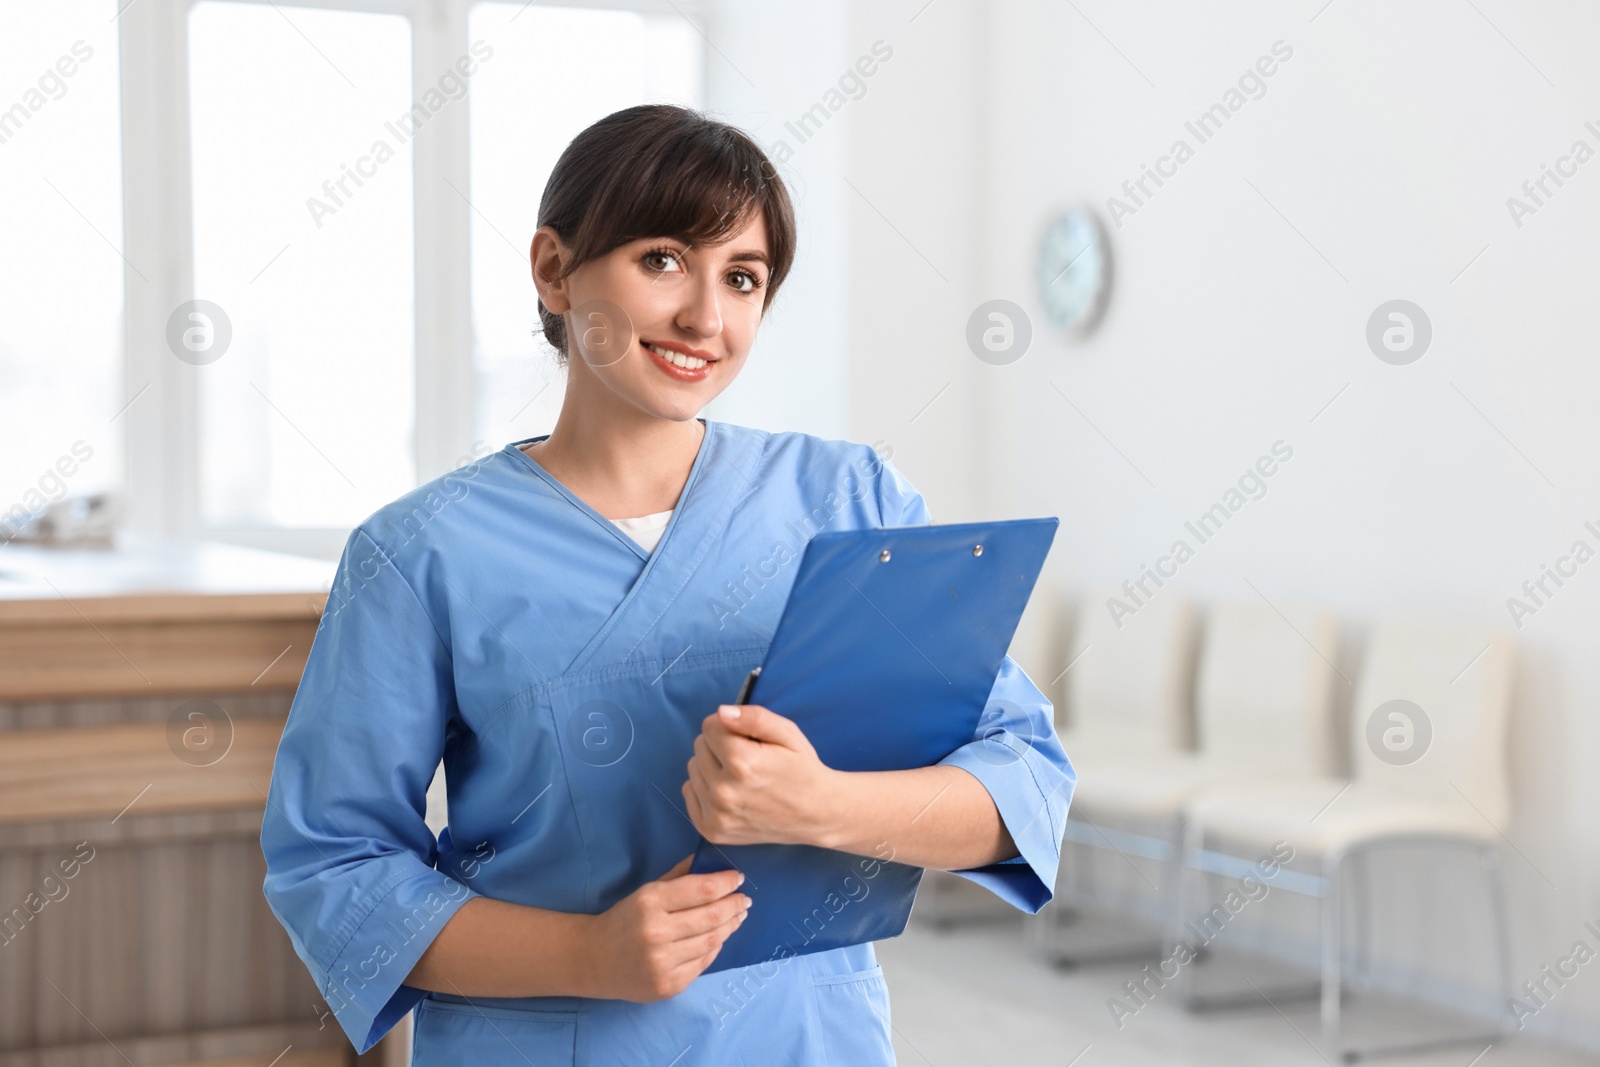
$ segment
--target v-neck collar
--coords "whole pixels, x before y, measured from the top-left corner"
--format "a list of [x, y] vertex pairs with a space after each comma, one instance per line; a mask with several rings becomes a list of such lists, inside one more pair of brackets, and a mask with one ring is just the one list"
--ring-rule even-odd
[[596, 664], [613, 665], [634, 658], [658, 622], [667, 615], [710, 552], [722, 542], [731, 514], [758, 484], [752, 477], [771, 436], [703, 419], [707, 430], [678, 502], [655, 550], [647, 553], [610, 520], [603, 517], [516, 448], [518, 441], [508, 445], [546, 484], [643, 562], [640, 571], [612, 612], [560, 674], [564, 677], [575, 677]]
[[673, 533], [698, 480], [699, 473], [717, 446], [713, 439], [721, 433], [720, 424], [712, 420], [701, 418], [705, 431], [698, 451], [680, 495], [654, 552], [648, 552], [613, 522], [579, 497], [522, 450], [519, 446], [547, 440], [547, 434], [508, 443], [503, 449], [531, 470], [558, 494], [608, 532], [616, 541], [644, 562], [647, 571]]

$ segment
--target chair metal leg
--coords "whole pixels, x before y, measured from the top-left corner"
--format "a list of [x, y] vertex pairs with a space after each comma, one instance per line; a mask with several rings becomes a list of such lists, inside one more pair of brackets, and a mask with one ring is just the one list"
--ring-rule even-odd
[[[1069, 834], [1064, 844], [1063, 858], [1068, 847], [1073, 847], [1080, 862], [1074, 864], [1069, 877], [1070, 893], [1059, 898], [1033, 918], [1040, 925], [1029, 933], [1033, 947], [1040, 957], [1061, 968], [1112, 963], [1154, 961], [1160, 958], [1161, 941], [1165, 934], [1165, 912], [1162, 912], [1162, 925], [1154, 938], [1142, 933], [1117, 942], [1096, 947], [1074, 946], [1070, 937], [1066, 938], [1067, 945], [1063, 946], [1060, 927], [1077, 922], [1098, 903], [1092, 862], [1107, 850], [1120, 851], [1115, 844], [1102, 845], [1076, 840]], [[1158, 897], [1164, 902], [1169, 894], [1166, 885], [1157, 885]], [[1149, 838], [1154, 843], [1166, 842], [1166, 851], [1171, 851], [1170, 838]]]
[[[1179, 886], [1184, 868], [1185, 826], [1181, 815], [1176, 815], [1166, 821], [1163, 828], [1165, 837], [1169, 843], [1169, 854], [1160, 865], [1159, 915], [1171, 917], [1177, 909]], [[1163, 945], [1162, 957], [1167, 959], [1169, 946]]]
[[1341, 1053], [1342, 934], [1341, 923], [1342, 894], [1341, 889], [1344, 855], [1341, 851], [1323, 856], [1322, 872], [1327, 887], [1321, 903], [1321, 994], [1320, 1017], [1324, 1049], [1331, 1056], [1338, 1057]]
[[[1070, 864], [1067, 877], [1067, 892], [1058, 896], [1054, 903], [1059, 905], [1052, 923], [1052, 932], [1061, 925], [1075, 922], [1082, 916], [1082, 906], [1087, 900], [1084, 887], [1084, 869], [1092, 857], [1093, 850], [1067, 837], [1062, 844], [1062, 862]], [[1058, 873], [1058, 883], [1063, 881]]]
[[[1175, 956], [1185, 934], [1184, 926], [1190, 905], [1188, 887], [1190, 871], [1187, 858], [1191, 851], [1201, 850], [1204, 843], [1204, 829], [1191, 823], [1176, 828], [1176, 871], [1171, 896], [1170, 931], [1162, 954], [1164, 959]], [[1191, 957], [1180, 969], [1175, 980], [1177, 999], [1190, 1010], [1194, 1010], [1196, 999], [1194, 970], [1197, 960]], [[1192, 952], [1197, 952], [1200, 946], [1189, 946]]]
[[1348, 854], [1348, 870], [1352, 885], [1348, 895], [1351, 935], [1353, 942], [1353, 956], [1348, 978], [1355, 988], [1363, 989], [1370, 978], [1371, 955], [1370, 948], [1373, 907], [1369, 874], [1371, 857], [1365, 851], [1353, 851]]
[[[1291, 891], [1320, 898], [1320, 981], [1311, 990], [1320, 1000], [1321, 1047], [1328, 1062], [1348, 1062], [1382, 1056], [1420, 1053], [1464, 1045], [1494, 1044], [1510, 1034], [1512, 986], [1509, 931], [1505, 888], [1499, 853], [1494, 847], [1473, 842], [1469, 846], [1479, 857], [1484, 872], [1493, 928], [1496, 978], [1505, 1009], [1498, 1014], [1495, 1032], [1463, 1034], [1371, 1048], [1343, 1048], [1344, 930], [1347, 899], [1353, 891], [1360, 895], [1348, 901], [1358, 942], [1357, 955], [1363, 971], [1370, 965], [1370, 899], [1366, 852], [1372, 847], [1392, 847], [1400, 843], [1392, 839], [1324, 855], [1320, 865], [1321, 890], [1297, 889]], [[1168, 953], [1182, 936], [1184, 920], [1191, 905], [1190, 875], [1197, 873], [1188, 861], [1189, 854], [1203, 849], [1203, 831], [1194, 826], [1185, 833], [1175, 888]], [[1188, 1010], [1228, 1009], [1260, 1003], [1258, 997], [1219, 998], [1203, 1003], [1196, 996], [1193, 966], [1185, 966], [1175, 980], [1178, 994]], [[1293, 993], [1281, 989], [1272, 994], [1269, 1002], [1276, 1004]], [[1347, 888], [1344, 883], [1347, 870], [1354, 885]]]
[[[1327, 948], [1324, 944], [1324, 973], [1323, 1006], [1324, 1040], [1330, 1055], [1340, 1056], [1346, 1062], [1388, 1056], [1423, 1053], [1454, 1047], [1496, 1043], [1510, 1035], [1511, 970], [1509, 933], [1503, 877], [1498, 850], [1488, 845], [1472, 845], [1484, 872], [1493, 930], [1496, 977], [1504, 1008], [1497, 1016], [1496, 1028], [1490, 1033], [1467, 1033], [1367, 1048], [1339, 1048], [1339, 1012], [1335, 1004], [1332, 1041], [1328, 1029]], [[1356, 871], [1358, 861], [1364, 868], [1368, 857], [1356, 855], [1362, 850], [1353, 850], [1349, 856], [1352, 872]], [[1329, 897], [1339, 896], [1340, 884], [1336, 874], [1329, 874]]]
[[1496, 964], [1502, 1009], [1498, 1016], [1496, 1031], [1501, 1038], [1510, 1035], [1512, 1016], [1511, 1002], [1513, 998], [1510, 937], [1504, 875], [1498, 851], [1493, 845], [1485, 845], [1480, 852], [1480, 860], [1484, 873], [1491, 914], [1491, 923], [1494, 931]]
[[1096, 881], [1094, 868], [1098, 862], [1100, 849], [1086, 849], [1085, 861], [1077, 870], [1077, 899], [1092, 907], [1096, 902]]

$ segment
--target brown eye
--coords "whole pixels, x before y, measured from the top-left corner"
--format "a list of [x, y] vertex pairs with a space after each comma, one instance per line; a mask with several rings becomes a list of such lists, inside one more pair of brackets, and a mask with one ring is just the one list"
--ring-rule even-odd
[[668, 248], [661, 248], [648, 251], [642, 257], [642, 261], [651, 269], [660, 272], [664, 272], [671, 268], [665, 265], [658, 266], [654, 261], [660, 261], [671, 260], [675, 265], [680, 254], [676, 250]]

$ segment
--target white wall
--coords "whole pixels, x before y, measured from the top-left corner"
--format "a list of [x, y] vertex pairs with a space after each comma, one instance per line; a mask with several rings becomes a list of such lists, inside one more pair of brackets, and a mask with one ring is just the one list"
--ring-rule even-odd
[[[964, 129], [977, 124], [982, 102], [967, 88], [977, 67], [955, 52], [982, 24], [966, 12], [959, 25], [893, 14], [879, 22], [871, 10], [833, 0], [799, 6], [712, 0], [706, 18], [713, 47], [708, 59], [707, 111], [748, 131], [775, 158], [795, 204], [799, 233], [798, 261], [766, 320], [741, 379], [710, 408], [713, 416], [776, 430], [795, 430], [882, 444], [927, 495], [941, 522], [970, 517], [968, 489], [979, 459], [961, 413], [973, 381], [972, 358], [941, 349], [942, 338], [962, 327], [977, 269], [972, 257], [978, 237], [966, 214], [981, 198], [975, 182], [983, 176], [974, 159], [923, 174], [912, 161], [932, 158], [951, 131], [929, 126], [899, 128], [896, 116], [933, 108]], [[828, 118], [802, 128], [800, 119], [820, 105]], [[872, 114], [864, 133], [856, 117]], [[879, 150], [895, 165], [878, 166]], [[920, 42], [926, 32], [936, 37], [932, 47]], [[952, 59], [973, 69], [951, 70]]]
[[794, 203], [798, 232], [799, 258], [768, 313], [741, 378], [708, 409], [712, 417], [773, 430], [796, 430], [836, 438], [846, 436], [849, 362], [849, 283], [842, 267], [849, 257], [845, 176], [851, 115], [848, 104], [832, 111], [803, 142], [785, 126], [819, 101], [854, 57], [846, 54], [842, 0], [824, 0], [804, 5], [756, 5], [728, 0], [716, 0], [708, 5], [707, 112], [742, 128], [775, 159]]
[[857, 440], [886, 442], [893, 461], [925, 495], [936, 522], [968, 521], [982, 517], [974, 490], [982, 466], [983, 428], [973, 426], [970, 398], [982, 368], [960, 342], [982, 275], [981, 206], [988, 200], [973, 134], [983, 129], [982, 49], [975, 46], [987, 28], [968, 3], [918, 15], [915, 4], [853, 4], [848, 50], [854, 58], [870, 52], [876, 43], [892, 54], [872, 79], [869, 93], [854, 105], [850, 173], [851, 289], [851, 436]]
[[[879, 2], [853, 8], [849, 51], [886, 37], [896, 54], [853, 113], [851, 179], [883, 214], [854, 199], [851, 436], [893, 440], [896, 460], [928, 495], [938, 518], [1056, 513], [1063, 520], [1041, 600], [1066, 608], [1088, 587], [1131, 579], [1280, 438], [1295, 456], [1167, 588], [1202, 602], [1255, 594], [1325, 603], [1338, 612], [1353, 645], [1380, 613], [1417, 613], [1515, 632], [1523, 669], [1508, 745], [1515, 809], [1503, 851], [1512, 889], [1516, 984], [1568, 952], [1599, 913], [1600, 790], [1592, 767], [1600, 755], [1600, 560], [1592, 561], [1517, 630], [1505, 602], [1580, 537], [1600, 548], [1584, 521], [1600, 522], [1600, 370], [1594, 359], [1600, 314], [1600, 157], [1589, 162], [1518, 228], [1505, 201], [1580, 138], [1600, 153], [1600, 76], [1600, 10], [1581, 2], [1245, 3], [1199, 5], [948, 0]], [[1083, 342], [1053, 335], [1034, 295], [1031, 263], [1041, 221], [1064, 205], [1105, 202], [1188, 131], [1184, 129], [1280, 39], [1294, 54], [1113, 236], [1117, 283], [1103, 328]], [[1481, 901], [1448, 884], [1449, 904], [1380, 928], [1387, 974], [1428, 994], [1493, 1002], [1473, 938]], [[1010, 367], [982, 365], [966, 351], [962, 328], [972, 307], [991, 296], [1016, 300], [1034, 317], [1034, 349]], [[1368, 315], [1392, 297], [1421, 304], [1434, 324], [1431, 350], [1409, 367], [1380, 363], [1364, 342]], [[1571, 982], [1529, 1028], [1600, 1048], [1600, 965]], [[1041, 683], [1064, 668], [1071, 652], [1044, 608], [1031, 613], [1019, 657]], [[947, 380], [956, 383], [912, 423], [911, 417]]]

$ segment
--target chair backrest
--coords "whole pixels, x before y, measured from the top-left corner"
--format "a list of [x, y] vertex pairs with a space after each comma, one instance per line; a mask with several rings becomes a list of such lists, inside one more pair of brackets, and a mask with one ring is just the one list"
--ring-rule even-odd
[[1504, 746], [1513, 684], [1514, 642], [1507, 634], [1435, 622], [1385, 619], [1378, 624], [1369, 640], [1349, 725], [1355, 778], [1406, 796], [1459, 805], [1464, 798], [1495, 826], [1503, 827], [1510, 807]]
[[1332, 615], [1321, 609], [1284, 602], [1271, 604], [1259, 599], [1221, 602], [1210, 611], [1202, 641], [1195, 693], [1199, 748], [1206, 757], [1248, 771], [1276, 775], [1327, 775], [1335, 772], [1332, 712], [1338, 632]]
[[1193, 732], [1190, 694], [1196, 626], [1195, 613], [1188, 601], [1175, 593], [1165, 593], [1147, 602], [1133, 615], [1114, 616], [1107, 606], [1111, 596], [1125, 599], [1120, 588], [1094, 590], [1084, 602], [1072, 637], [1071, 654], [1081, 656], [1066, 673], [1066, 701], [1071, 737], [1092, 744], [1131, 750], [1167, 751], [1192, 747]]

